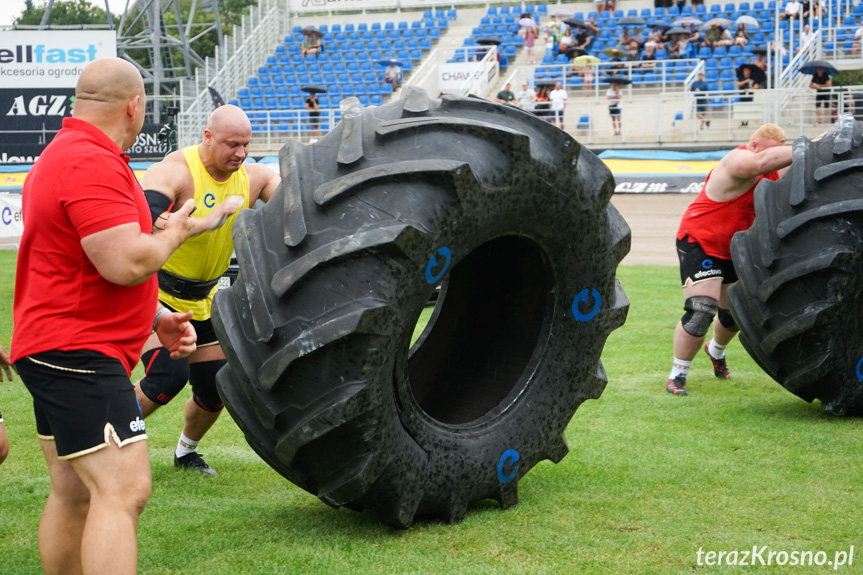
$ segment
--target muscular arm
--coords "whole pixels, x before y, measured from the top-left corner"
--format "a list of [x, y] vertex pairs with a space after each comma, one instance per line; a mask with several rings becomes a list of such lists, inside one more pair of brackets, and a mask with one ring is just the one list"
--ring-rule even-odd
[[265, 202], [269, 201], [281, 180], [279, 173], [262, 164], [246, 164], [245, 167], [249, 176], [250, 190], [250, 198], [249, 202], [251, 207], [259, 199]]
[[194, 208], [194, 200], [189, 200], [166, 220], [164, 231], [156, 235], [141, 232], [140, 224], [136, 222], [117, 226], [91, 234], [81, 239], [82, 248], [102, 276], [112, 283], [127, 286], [141, 284], [161, 268], [170, 256], [194, 232], [195, 222], [189, 215]]
[[792, 146], [782, 145], [768, 148], [758, 153], [743, 149], [735, 149], [728, 153], [714, 169], [705, 189], [709, 198], [715, 201], [728, 201], [744, 193], [756, 183], [758, 177], [789, 166], [792, 160]]

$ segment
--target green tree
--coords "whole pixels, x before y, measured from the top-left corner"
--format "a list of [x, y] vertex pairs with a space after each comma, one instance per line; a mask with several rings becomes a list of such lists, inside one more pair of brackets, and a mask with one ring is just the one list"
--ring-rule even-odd
[[[108, 24], [107, 16], [105, 10], [91, 4], [86, 0], [60, 0], [53, 3], [49, 21], [49, 25], [76, 25], [99, 24]], [[26, 0], [24, 10], [21, 15], [13, 20], [13, 24], [24, 25], [39, 25], [44, 15], [47, 4], [44, 0], [37, 5], [31, 0]]]

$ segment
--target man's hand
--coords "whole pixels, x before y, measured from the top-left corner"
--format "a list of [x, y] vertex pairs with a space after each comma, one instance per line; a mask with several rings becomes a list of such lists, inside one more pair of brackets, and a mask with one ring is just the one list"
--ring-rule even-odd
[[204, 218], [195, 218], [195, 231], [193, 235], [197, 235], [206, 231], [216, 229], [224, 225], [228, 218], [239, 210], [245, 202], [245, 197], [238, 195], [228, 195], [226, 199]]
[[155, 332], [162, 345], [169, 350], [171, 359], [181, 359], [187, 357], [196, 350], [197, 335], [190, 321], [194, 313], [190, 311], [185, 313], [173, 312], [162, 315], [155, 326]]
[[3, 372], [10, 382], [13, 381], [13, 377], [12, 372], [14, 371], [17, 375], [17, 370], [11, 362], [9, 357], [6, 351], [2, 345], [0, 345], [0, 368], [2, 368], [2, 371], [0, 371], [0, 381], [3, 381]]

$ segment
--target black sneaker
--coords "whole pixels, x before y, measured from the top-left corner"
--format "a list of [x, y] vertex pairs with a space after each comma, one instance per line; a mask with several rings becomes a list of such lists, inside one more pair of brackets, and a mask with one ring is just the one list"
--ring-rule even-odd
[[674, 378], [668, 378], [666, 386], [666, 390], [674, 395], [687, 395], [686, 384], [686, 377], [683, 375], [679, 375]]
[[709, 352], [709, 343], [705, 344], [704, 351], [710, 358], [713, 364], [715, 377], [722, 379], [730, 378], [730, 372], [727, 366], [726, 360], [724, 357], [720, 359], [713, 358]]
[[174, 458], [174, 466], [196, 471], [204, 475], [218, 476], [218, 473], [205, 462], [198, 452], [193, 452], [178, 458], [175, 453]]

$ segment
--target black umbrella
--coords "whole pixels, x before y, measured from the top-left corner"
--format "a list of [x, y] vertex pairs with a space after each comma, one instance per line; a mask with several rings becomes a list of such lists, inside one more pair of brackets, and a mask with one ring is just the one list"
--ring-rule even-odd
[[612, 76], [612, 77], [603, 78], [602, 82], [608, 84], [615, 83], [619, 85], [627, 85], [631, 83], [631, 79], [624, 77], [616, 77]]
[[640, 26], [646, 26], [646, 20], [640, 17], [634, 16], [626, 16], [617, 21], [619, 25]]
[[768, 48], [764, 46], [758, 46], [760, 47], [750, 48], [750, 51], [754, 54], [760, 54], [764, 56], [766, 56], [767, 52], [768, 52]]
[[766, 74], [761, 68], [753, 64], [743, 64], [738, 67], [736, 71], [738, 79], [739, 80], [743, 79], [743, 69], [748, 68], [750, 72], [750, 78], [756, 83], [763, 87], [766, 82]]
[[215, 108], [225, 105], [224, 101], [220, 94], [212, 87], [208, 87], [209, 92]]
[[478, 44], [483, 45], [497, 45], [501, 44], [501, 40], [496, 37], [481, 37], [476, 40]]
[[818, 67], [823, 68], [824, 73], [831, 75], [836, 74], [838, 71], [833, 65], [828, 62], [820, 60], [812, 60], [800, 66], [799, 71], [804, 74], [815, 74]]
[[583, 55], [588, 53], [584, 48], [576, 47], [569, 47], [565, 52], [566, 57], [571, 59], [578, 56]]
[[305, 35], [314, 35], [323, 36], [323, 33], [315, 27], [313, 26], [307, 26], [301, 29], [301, 33]]
[[327, 88], [319, 85], [305, 85], [301, 87], [301, 90], [305, 92], [319, 94], [323, 94], [327, 92]]
[[572, 17], [574, 18], [568, 18], [563, 20], [564, 23], [572, 27], [584, 27], [586, 26], [585, 22], [581, 19]]
[[536, 81], [535, 84], [538, 87], [543, 87], [545, 86], [552, 87], [556, 85], [557, 81], [553, 79], [542, 79]]

